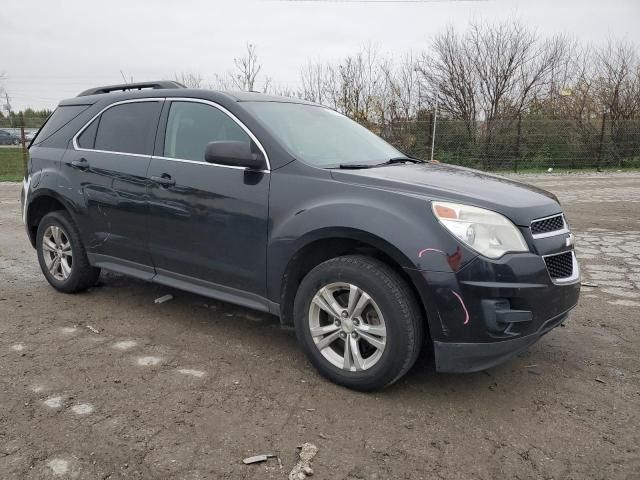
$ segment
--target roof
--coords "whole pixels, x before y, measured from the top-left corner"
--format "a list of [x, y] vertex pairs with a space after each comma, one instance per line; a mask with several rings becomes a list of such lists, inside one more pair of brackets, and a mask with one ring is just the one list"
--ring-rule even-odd
[[142, 82], [131, 84], [122, 84], [91, 88], [82, 92], [76, 97], [63, 100], [59, 105], [82, 105], [93, 104], [106, 99], [118, 101], [141, 98], [160, 97], [179, 97], [207, 99], [213, 101], [234, 101], [239, 102], [252, 101], [294, 103], [313, 105], [317, 104], [296, 98], [266, 94], [257, 92], [234, 91], [230, 92], [205, 89], [195, 89], [187, 88], [174, 81], [162, 81]]

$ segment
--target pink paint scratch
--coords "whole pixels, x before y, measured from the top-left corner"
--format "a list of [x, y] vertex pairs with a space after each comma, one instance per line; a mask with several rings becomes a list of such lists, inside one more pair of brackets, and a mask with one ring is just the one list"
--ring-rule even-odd
[[460, 295], [456, 292], [452, 290], [452, 292], [458, 299], [464, 311], [465, 315], [465, 319], [464, 323], [465, 325], [468, 324], [469, 318], [469, 314], [464, 302]]
[[440, 253], [444, 255], [447, 255], [443, 251], [438, 249], [432, 248], [425, 248], [419, 252], [418, 257], [420, 258], [427, 252], [435, 252]]

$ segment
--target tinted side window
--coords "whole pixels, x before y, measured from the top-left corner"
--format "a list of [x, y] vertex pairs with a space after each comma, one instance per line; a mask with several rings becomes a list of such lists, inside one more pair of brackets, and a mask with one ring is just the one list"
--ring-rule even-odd
[[246, 142], [251, 144], [251, 139], [239, 125], [223, 112], [209, 105], [191, 102], [172, 102], [167, 122], [164, 147], [164, 156], [167, 157], [198, 161], [204, 161], [205, 148], [208, 143], [214, 141], [230, 140]]
[[96, 118], [82, 133], [77, 139], [77, 143], [80, 148], [94, 149], [97, 128], [99, 123], [99, 118]]
[[82, 112], [87, 109], [90, 105], [70, 105], [68, 106], [59, 106], [48, 118], [45, 123], [40, 129], [33, 140], [33, 144], [38, 144], [45, 140], [75, 118]]
[[100, 150], [125, 153], [144, 154], [152, 155], [152, 146], [161, 104], [160, 102], [137, 102], [113, 106], [105, 111], [100, 117], [94, 146], [95, 150]]

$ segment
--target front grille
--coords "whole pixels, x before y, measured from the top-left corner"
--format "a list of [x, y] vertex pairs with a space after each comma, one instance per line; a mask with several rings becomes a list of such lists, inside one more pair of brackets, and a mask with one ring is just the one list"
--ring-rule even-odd
[[573, 273], [573, 255], [571, 251], [550, 256], [544, 258], [548, 271], [552, 279], [561, 279], [571, 277]]
[[533, 221], [531, 224], [531, 230], [533, 235], [538, 235], [556, 231], [561, 230], [565, 227], [564, 219], [562, 214], [560, 214], [555, 216], [546, 218], [539, 220]]

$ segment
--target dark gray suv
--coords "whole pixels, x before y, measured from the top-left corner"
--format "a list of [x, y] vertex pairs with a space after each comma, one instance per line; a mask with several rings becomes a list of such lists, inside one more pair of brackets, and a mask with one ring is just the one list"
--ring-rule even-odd
[[359, 390], [381, 389], [408, 372], [425, 344], [433, 349], [437, 371], [466, 372], [488, 368], [519, 352], [564, 321], [579, 299], [580, 276], [569, 228], [557, 199], [549, 193], [523, 184], [468, 169], [421, 161], [407, 156], [356, 123], [328, 108], [298, 100], [255, 93], [229, 93], [186, 89], [173, 81], [94, 88], [61, 103], [32, 142], [22, 197], [24, 221], [45, 277], [56, 290], [69, 293], [83, 290], [95, 283], [102, 268], [278, 315], [283, 324], [294, 325], [301, 347], [321, 373], [337, 383]]

